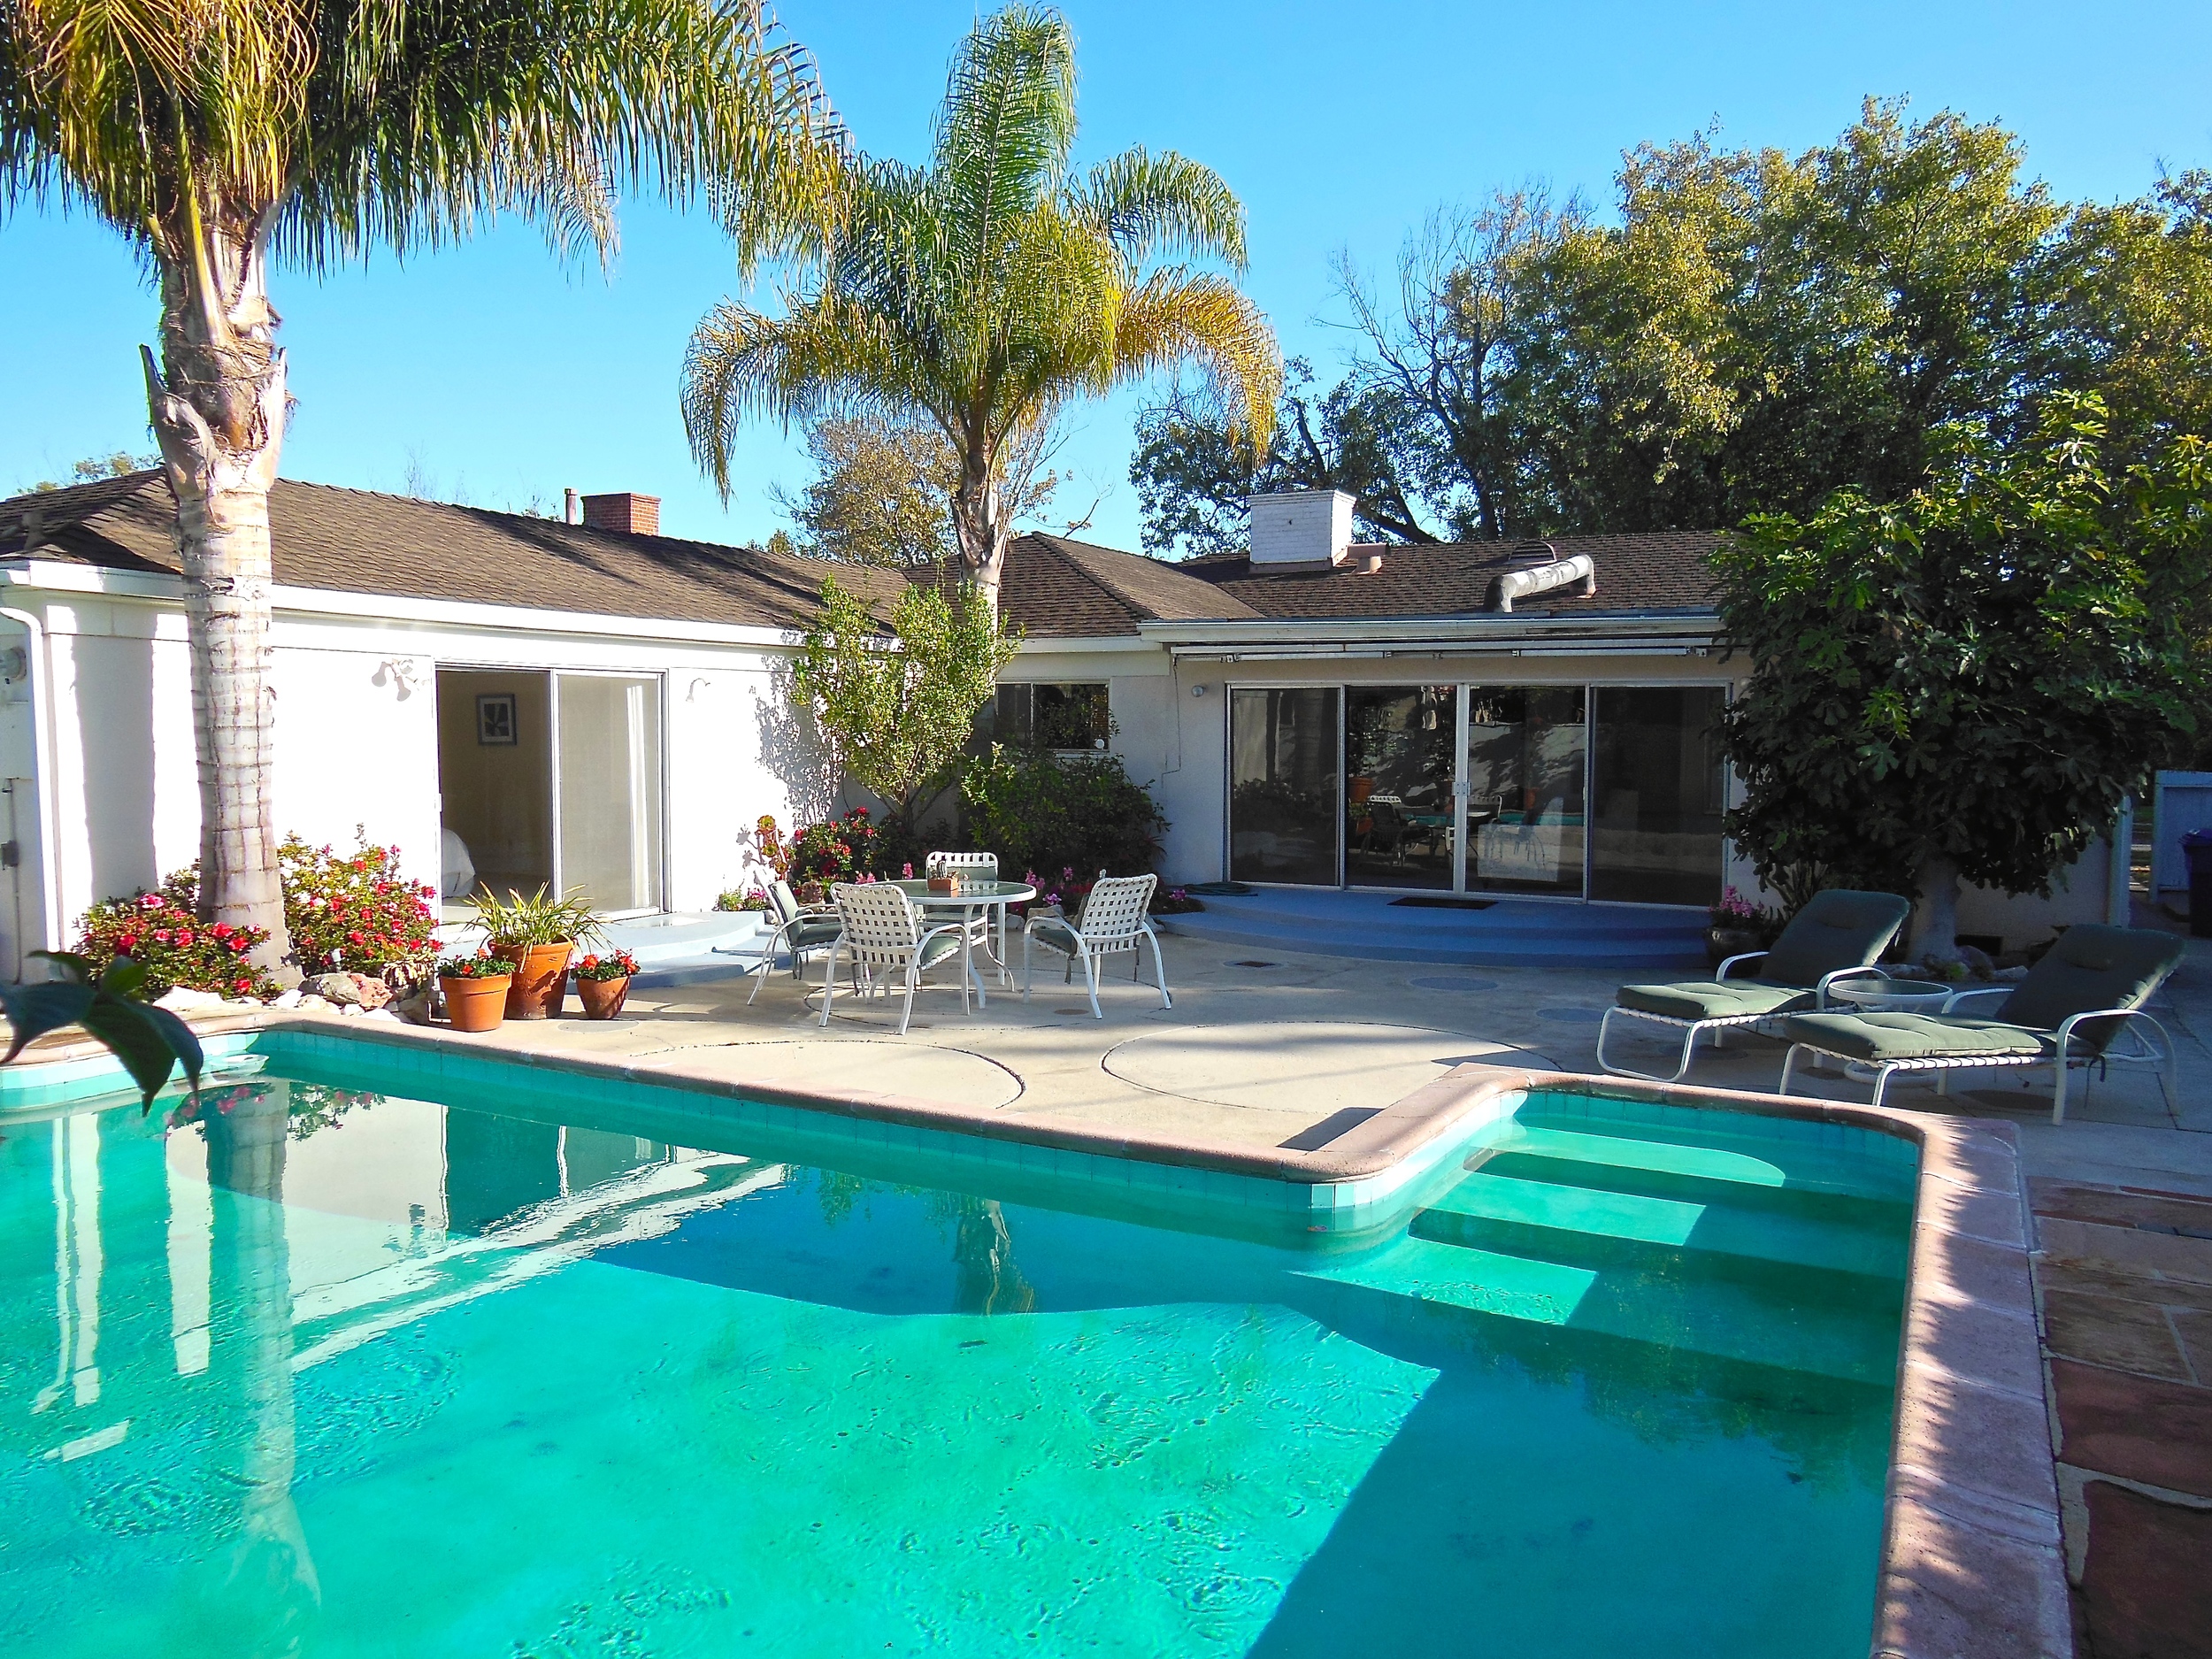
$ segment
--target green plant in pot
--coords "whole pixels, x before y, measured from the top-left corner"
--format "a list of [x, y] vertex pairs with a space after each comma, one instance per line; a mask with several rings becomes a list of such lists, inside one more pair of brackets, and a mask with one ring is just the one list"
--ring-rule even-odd
[[511, 890], [503, 901], [484, 886], [470, 901], [477, 924], [484, 930], [489, 949], [516, 964], [507, 995], [506, 1017], [519, 1019], [541, 1019], [564, 1011], [568, 965], [576, 946], [604, 937], [580, 887], [556, 898], [543, 884], [527, 897]]

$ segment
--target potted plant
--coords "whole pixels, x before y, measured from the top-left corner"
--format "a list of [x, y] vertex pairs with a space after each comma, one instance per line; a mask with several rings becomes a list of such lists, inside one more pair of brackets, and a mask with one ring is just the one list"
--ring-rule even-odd
[[599, 940], [603, 936], [580, 887], [557, 899], [543, 884], [527, 898], [511, 890], [503, 902], [483, 887], [470, 902], [491, 951], [516, 964], [504, 1010], [508, 1018], [540, 1020], [564, 1011], [568, 964], [577, 945]]
[[451, 956], [437, 963], [436, 973], [452, 1029], [465, 1032], [484, 1032], [497, 1029], [503, 1020], [515, 964], [512, 961], [486, 949], [472, 956]]
[[1705, 941], [1709, 964], [1716, 966], [1732, 956], [1769, 948], [1781, 930], [1781, 918], [1770, 910], [1754, 905], [1732, 885], [1718, 902], [1710, 906]]
[[573, 973], [585, 1018], [603, 1020], [613, 1018], [622, 1011], [631, 978], [637, 972], [637, 963], [630, 953], [618, 949], [587, 955], [575, 964]]

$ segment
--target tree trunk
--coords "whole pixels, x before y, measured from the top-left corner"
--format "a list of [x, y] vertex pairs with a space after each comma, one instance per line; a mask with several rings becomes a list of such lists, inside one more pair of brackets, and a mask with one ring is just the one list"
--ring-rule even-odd
[[957, 549], [964, 572], [996, 618], [999, 609], [999, 592], [1010, 533], [998, 482], [987, 472], [972, 477], [964, 467], [964, 475], [952, 500], [952, 516]]
[[201, 814], [199, 912], [203, 921], [266, 930], [270, 938], [250, 958], [287, 983], [296, 979], [283, 908], [273, 811], [273, 693], [267, 682], [273, 610], [269, 495], [277, 473], [288, 403], [285, 356], [273, 343], [277, 317], [265, 297], [263, 227], [243, 237], [209, 234], [191, 267], [163, 266], [162, 365], [142, 347], [151, 421], [177, 507], [176, 541], [185, 593]]
[[1920, 959], [1948, 964], [1960, 959], [1956, 933], [1960, 872], [1955, 861], [1934, 856], [1923, 864], [1919, 884], [1924, 916], [1915, 947]]

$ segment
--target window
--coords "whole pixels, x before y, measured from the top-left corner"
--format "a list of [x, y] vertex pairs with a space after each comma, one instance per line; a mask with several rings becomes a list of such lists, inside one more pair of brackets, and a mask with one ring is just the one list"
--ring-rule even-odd
[[1106, 683], [1027, 683], [1000, 686], [995, 705], [995, 734], [1001, 741], [1031, 742], [1046, 749], [1062, 751], [1105, 749], [1111, 734], [1110, 689]]

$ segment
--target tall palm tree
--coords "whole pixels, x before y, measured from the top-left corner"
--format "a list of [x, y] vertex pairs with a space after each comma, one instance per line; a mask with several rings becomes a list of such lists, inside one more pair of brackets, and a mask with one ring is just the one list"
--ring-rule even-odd
[[290, 399], [267, 275], [273, 255], [319, 269], [383, 245], [399, 255], [454, 238], [505, 211], [537, 219], [558, 252], [613, 249], [612, 201], [622, 188], [714, 189], [748, 251], [833, 198], [839, 161], [808, 58], [781, 38], [755, 0], [0, 0], [0, 215], [27, 201], [91, 211], [139, 252], [160, 294], [160, 354], [141, 348], [153, 429], [173, 497], [188, 620], [202, 812], [201, 907], [205, 918], [270, 930], [263, 963], [279, 969], [288, 950], [270, 807], [273, 715], [265, 674], [272, 614], [268, 504]]
[[983, 21], [956, 54], [927, 166], [865, 160], [841, 175], [841, 197], [832, 233], [803, 265], [779, 318], [726, 301], [695, 331], [686, 365], [683, 412], [701, 465], [727, 495], [732, 441], [748, 416], [800, 420], [831, 412], [924, 419], [941, 430], [959, 459], [952, 525], [964, 573], [995, 603], [1011, 527], [1004, 495], [1006, 459], [1067, 402], [1169, 367], [1191, 365], [1263, 449], [1282, 371], [1267, 321], [1229, 280], [1174, 264], [1146, 271], [1156, 254], [1217, 258], [1240, 273], [1245, 255], [1242, 208], [1217, 174], [1176, 154], [1130, 150], [1073, 179], [1067, 162], [1076, 128], [1073, 36], [1062, 16], [1014, 6]]

